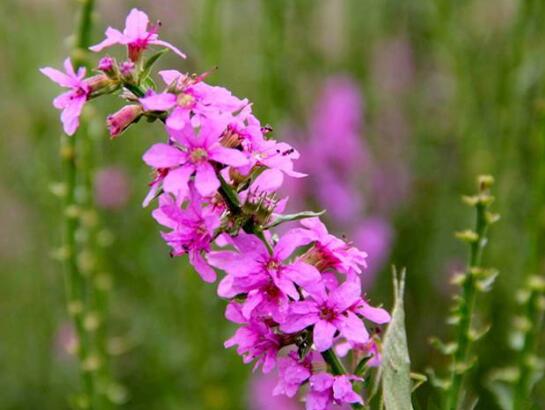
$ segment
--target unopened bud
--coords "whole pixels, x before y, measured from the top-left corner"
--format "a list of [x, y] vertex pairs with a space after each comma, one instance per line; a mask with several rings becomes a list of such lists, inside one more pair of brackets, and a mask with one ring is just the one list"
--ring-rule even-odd
[[133, 73], [135, 66], [134, 62], [129, 60], [125, 60], [127, 61], [122, 62], [120, 66], [120, 71], [122, 76], [125, 81], [131, 82], [134, 80], [133, 75]]
[[119, 69], [118, 69], [116, 60], [113, 58], [108, 56], [104, 56], [99, 62], [98, 65], [98, 69], [103, 72], [109, 77], [113, 79], [117, 79], [119, 75]]
[[107, 117], [107, 123], [108, 129], [112, 138], [119, 136], [123, 132], [133, 123], [139, 120], [139, 119], [143, 113], [143, 109], [141, 105], [134, 104], [125, 106], [115, 113]]
[[117, 88], [117, 82], [113, 80], [104, 74], [98, 74], [91, 77], [86, 80], [86, 82], [89, 87], [91, 96], [94, 97], [112, 92], [114, 90]]

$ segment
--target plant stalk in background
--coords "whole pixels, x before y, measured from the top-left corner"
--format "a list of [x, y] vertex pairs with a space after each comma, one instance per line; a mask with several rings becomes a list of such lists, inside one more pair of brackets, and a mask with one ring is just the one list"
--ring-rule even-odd
[[494, 199], [490, 193], [490, 189], [493, 184], [493, 178], [489, 176], [479, 176], [478, 181], [478, 195], [463, 198], [468, 205], [475, 207], [476, 219], [475, 230], [468, 230], [457, 234], [458, 238], [468, 243], [470, 247], [469, 262], [465, 273], [458, 276], [455, 281], [461, 285], [461, 291], [452, 321], [456, 325], [457, 337], [452, 358], [450, 380], [446, 385], [446, 409], [451, 410], [458, 409], [461, 396], [461, 389], [464, 376], [472, 365], [473, 361], [469, 356], [471, 343], [483, 336], [486, 331], [475, 331], [472, 327], [476, 295], [478, 291], [488, 291], [496, 276], [496, 272], [482, 268], [482, 255], [487, 242], [487, 230], [491, 223], [497, 221], [498, 216], [489, 212], [488, 208]]

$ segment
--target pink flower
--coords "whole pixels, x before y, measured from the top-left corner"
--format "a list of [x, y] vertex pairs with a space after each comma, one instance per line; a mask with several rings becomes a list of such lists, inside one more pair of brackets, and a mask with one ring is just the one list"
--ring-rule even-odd
[[104, 209], [117, 210], [123, 208], [127, 203], [131, 195], [130, 183], [130, 179], [126, 171], [122, 168], [114, 166], [110, 166], [97, 170], [94, 180], [94, 194], [97, 205]]
[[230, 114], [241, 109], [248, 104], [247, 100], [240, 100], [224, 87], [212, 86], [202, 82], [203, 76], [196, 78], [183, 74], [175, 70], [166, 70], [158, 73], [169, 88], [174, 88], [172, 92], [157, 93], [141, 98], [140, 102], [147, 111], [167, 111], [172, 110], [167, 117], [166, 126], [175, 131], [181, 131], [190, 123], [197, 128], [202, 122], [226, 113]]
[[303, 288], [310, 287], [320, 280], [320, 274], [315, 268], [301, 261], [296, 261], [289, 263], [284, 262], [297, 248], [305, 244], [305, 239], [294, 232], [288, 232], [278, 241], [271, 254], [261, 241], [252, 235], [241, 233], [232, 241], [238, 251], [222, 251], [210, 252], [207, 257], [211, 265], [228, 273], [220, 283], [218, 290], [220, 296], [230, 298], [240, 293], [247, 293], [247, 297], [243, 303], [242, 313], [248, 320], [254, 314], [266, 316], [271, 315], [276, 322], [284, 322], [288, 308], [289, 297], [297, 301], [300, 297], [296, 285]]
[[311, 293], [311, 298], [299, 302], [295, 302], [290, 305], [290, 313], [286, 321], [280, 326], [281, 330], [287, 333], [295, 333], [313, 325], [313, 340], [316, 348], [320, 353], [332, 347], [334, 337], [337, 331], [348, 340], [355, 343], [364, 343], [368, 341], [369, 335], [362, 320], [354, 312], [354, 306], [358, 306], [362, 303], [361, 296], [361, 286], [358, 279], [354, 279], [345, 282], [341, 285], [327, 294], [324, 286], [316, 286]]
[[375, 275], [383, 266], [389, 254], [393, 238], [393, 229], [386, 219], [379, 217], [371, 217], [362, 221], [354, 233], [354, 240], [360, 248], [365, 249], [368, 255], [367, 261], [368, 263], [368, 268], [365, 274], [366, 281], [364, 281], [364, 287], [368, 288], [368, 283], [373, 280]]
[[366, 364], [367, 366], [372, 367], [376, 367], [380, 366], [382, 359], [381, 351], [380, 350], [379, 345], [375, 339], [371, 338], [368, 342], [361, 344], [357, 343], [357, 344], [345, 341], [340, 343], [335, 346], [335, 351], [339, 357], [345, 357], [352, 350], [357, 357], [370, 357]]
[[152, 182], [152, 192], [156, 191], [161, 182], [165, 192], [173, 193], [181, 198], [187, 196], [189, 179], [194, 175], [196, 189], [202, 196], [209, 196], [215, 193], [221, 185], [214, 168], [215, 163], [234, 166], [239, 166], [247, 164], [247, 159], [243, 153], [237, 150], [223, 147], [219, 142], [218, 138], [221, 132], [215, 127], [205, 126], [204, 123], [197, 135], [193, 127], [188, 127], [175, 136], [178, 146], [161, 143], [153, 145], [143, 156], [144, 162], [157, 170], [158, 178]]
[[65, 134], [72, 136], [79, 126], [79, 120], [84, 104], [89, 98], [91, 92], [91, 88], [84, 80], [86, 69], [81, 67], [75, 72], [69, 57], [64, 62], [65, 73], [53, 68], [47, 67], [40, 69], [43, 74], [61, 86], [71, 90], [64, 93], [54, 99], [53, 104], [55, 108], [62, 110], [61, 118], [64, 128]]
[[254, 370], [261, 366], [264, 373], [270, 372], [276, 366], [276, 359], [278, 352], [281, 347], [279, 336], [274, 333], [264, 322], [252, 322], [241, 327], [236, 331], [235, 335], [226, 341], [225, 344], [226, 349], [236, 345], [238, 354], [243, 357], [243, 362], [246, 364], [256, 360]]
[[332, 404], [342, 405], [348, 403], [355, 403], [364, 404], [361, 396], [354, 392], [351, 381], [363, 379], [355, 376], [349, 375], [334, 376], [328, 373], [321, 372], [310, 377], [310, 391], [307, 396], [306, 401], [306, 410], [329, 410]]
[[299, 360], [296, 352], [290, 352], [287, 357], [281, 358], [277, 361], [279, 377], [279, 381], [273, 391], [273, 395], [278, 395], [283, 394], [291, 398], [295, 396], [300, 386], [312, 376], [312, 353], [308, 354], [303, 360]]
[[135, 8], [130, 11], [126, 19], [124, 31], [122, 32], [109, 26], [106, 31], [106, 38], [100, 43], [89, 48], [96, 53], [106, 48], [117, 44], [126, 45], [128, 49], [129, 58], [135, 62], [139, 59], [142, 52], [150, 45], [156, 45], [168, 48], [183, 58], [186, 58], [185, 54], [169, 43], [159, 40], [157, 32], [158, 25], [153, 26], [148, 31], [149, 18], [145, 13]]
[[321, 222], [319, 218], [309, 218], [301, 221], [301, 224], [307, 229], [301, 229], [301, 234], [307, 237], [309, 241], [315, 243], [314, 247], [309, 250], [302, 259], [314, 265], [321, 271], [325, 271], [331, 269], [347, 274], [362, 273], [361, 267], [366, 268], [367, 264], [366, 259], [368, 254], [349, 245], [344, 241], [330, 234], [327, 230], [326, 226]]
[[200, 199], [196, 193], [192, 192], [192, 200], [186, 208], [182, 209], [179, 204], [168, 194], [162, 195], [159, 199], [159, 207], [153, 211], [153, 217], [162, 225], [172, 229], [171, 233], [163, 233], [162, 236], [172, 249], [173, 255], [177, 256], [188, 253], [189, 260], [204, 281], [209, 282], [214, 282], [216, 278], [216, 273], [208, 264], [202, 255], [210, 250], [212, 238], [216, 230], [220, 225], [220, 217], [211, 206], [202, 206]]

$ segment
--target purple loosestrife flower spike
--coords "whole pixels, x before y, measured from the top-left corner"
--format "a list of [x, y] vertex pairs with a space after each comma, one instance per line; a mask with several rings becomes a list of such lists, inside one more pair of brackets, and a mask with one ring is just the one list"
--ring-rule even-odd
[[[69, 60], [65, 61], [66, 74], [50, 68], [41, 69], [45, 75], [70, 90], [55, 100], [55, 106], [63, 110], [62, 119], [68, 134], [76, 130], [81, 109], [88, 99], [112, 93], [121, 86], [131, 92], [122, 92], [123, 108], [108, 117], [107, 125], [113, 138], [143, 117], [164, 122], [165, 141], [153, 144], [143, 155], [143, 161], [152, 168], [153, 176], [144, 206], [157, 199], [157, 206], [152, 212], [153, 218], [165, 229], [161, 234], [173, 256], [187, 255], [190, 263], [205, 282], [215, 282], [219, 272], [222, 276], [217, 287], [217, 294], [228, 301], [224, 316], [239, 327], [224, 347], [234, 347], [245, 363], [254, 362], [254, 369], [260, 368], [266, 374], [278, 367], [280, 377], [273, 394], [295, 397], [306, 383], [310, 385], [306, 397], [306, 410], [326, 410], [335, 405], [359, 406], [364, 400], [353, 390], [352, 383], [361, 380], [345, 369], [334, 351], [370, 356], [374, 367], [380, 363], [380, 339], [367, 331], [364, 319], [379, 324], [387, 323], [391, 318], [384, 309], [372, 307], [362, 296], [360, 276], [367, 267], [367, 254], [350, 243], [331, 234], [315, 213], [305, 212], [294, 215], [281, 215], [288, 201], [277, 193], [287, 178], [300, 178], [306, 176], [293, 168], [300, 154], [292, 145], [271, 138], [269, 127], [263, 125], [253, 113], [251, 102], [235, 96], [226, 88], [209, 85], [204, 81], [209, 74], [193, 75], [170, 69], [158, 72], [166, 87], [159, 90], [150, 83], [142, 90], [143, 75], [139, 62], [142, 52], [150, 45], [164, 45], [184, 57], [178, 49], [158, 39], [156, 26], [148, 28], [149, 20], [145, 13], [133, 8], [127, 17], [124, 32], [108, 27], [105, 40], [90, 48], [95, 52], [119, 43], [128, 47], [129, 59], [119, 66], [113, 58], [103, 57], [98, 66], [102, 73], [84, 81], [85, 70], [75, 73]], [[277, 224], [302, 219], [289, 230], [275, 231]], [[320, 355], [328, 366], [326, 372]], [[345, 122], [353, 122], [349, 114]]]

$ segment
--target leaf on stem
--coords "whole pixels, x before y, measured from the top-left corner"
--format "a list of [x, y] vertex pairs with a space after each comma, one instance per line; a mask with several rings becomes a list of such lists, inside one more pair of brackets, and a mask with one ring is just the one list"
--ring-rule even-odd
[[394, 306], [392, 314], [392, 319], [385, 333], [383, 348], [383, 357], [381, 366], [379, 371], [381, 378], [383, 399], [386, 410], [412, 410], [413, 408], [411, 401], [411, 382], [410, 359], [407, 344], [407, 338], [405, 328], [405, 316], [403, 299], [404, 295], [405, 279], [405, 270], [403, 270], [399, 276], [394, 266], [393, 273], [394, 295]]
[[269, 229], [277, 226], [283, 223], [293, 221], [314, 217], [318, 217], [324, 214], [325, 210], [319, 212], [305, 211], [293, 214], [280, 215], [276, 217], [274, 221], [264, 229]]

